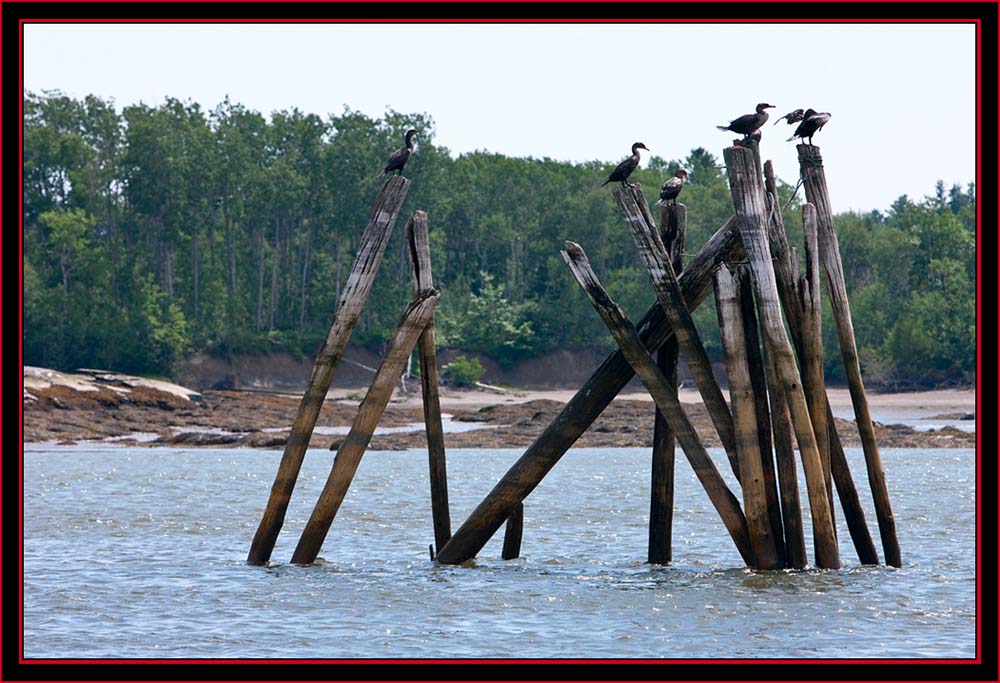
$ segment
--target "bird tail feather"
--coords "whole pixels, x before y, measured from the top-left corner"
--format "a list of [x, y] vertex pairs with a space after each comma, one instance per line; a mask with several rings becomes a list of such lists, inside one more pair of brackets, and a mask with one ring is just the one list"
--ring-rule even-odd
[[665, 205], [666, 201], [661, 198], [654, 204], [657, 206], [661, 206]]
[[609, 180], [607, 180], [602, 183], [601, 183], [600, 187], [602, 187], [606, 185], [610, 182], [612, 182]]
[[787, 139], [786, 142], [795, 140], [796, 136], [794, 134], [793, 136]]
[[716, 127], [720, 130], [727, 131], [728, 131], [730, 127], [726, 126], [720, 126], [722, 125]]

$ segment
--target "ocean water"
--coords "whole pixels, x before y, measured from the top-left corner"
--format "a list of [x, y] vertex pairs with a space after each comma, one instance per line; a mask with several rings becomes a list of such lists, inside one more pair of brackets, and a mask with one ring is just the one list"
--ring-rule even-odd
[[[905, 566], [860, 567], [837, 506], [842, 570], [750, 571], [744, 565], [682, 454], [678, 452], [672, 566], [646, 565], [650, 457], [647, 449], [572, 449], [526, 500], [522, 557], [501, 561], [502, 528], [469, 566], [437, 566], [429, 560], [428, 545], [433, 541], [425, 450], [367, 453], [314, 567], [287, 563], [328, 473], [333, 453], [309, 450], [270, 567], [251, 567], [244, 562], [276, 472], [281, 451], [139, 448], [104, 445], [57, 446], [30, 444], [25, 448], [23, 475], [23, 656], [28, 659], [93, 658], [311, 658], [972, 658], [975, 654], [976, 568], [975, 451], [970, 449], [883, 449], [882, 454]], [[520, 450], [455, 449], [447, 452], [452, 529], [456, 529], [520, 455]], [[848, 448], [848, 456], [877, 547], [881, 550], [861, 450]], [[721, 451], [712, 451], [721, 472], [732, 482]], [[807, 552], [812, 560], [811, 529], [806, 514]]]

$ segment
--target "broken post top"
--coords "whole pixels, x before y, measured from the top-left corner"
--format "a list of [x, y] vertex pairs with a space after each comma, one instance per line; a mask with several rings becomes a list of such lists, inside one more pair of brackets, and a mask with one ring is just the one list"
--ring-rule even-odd
[[800, 166], [803, 170], [808, 167], [813, 167], [822, 168], [823, 164], [820, 147], [806, 144], [795, 145], [799, 156]]
[[[411, 183], [408, 179], [402, 176], [388, 176], [378, 191], [369, 221], [376, 222], [379, 214], [387, 203], [390, 207], [396, 203], [394, 195], [398, 195], [402, 192], [403, 198], [408, 190]], [[402, 205], [402, 200], [398, 199], [398, 204]], [[396, 207], [397, 212], [399, 207]]]
[[660, 253], [666, 255], [666, 249], [644, 196], [640, 184], [636, 183], [625, 187], [615, 188], [612, 193], [627, 223], [644, 224], [650, 229], [651, 239], [655, 242]]
[[[592, 272], [582, 271], [578, 272], [576, 264], [582, 262], [588, 261], [587, 255], [581, 246], [577, 243], [567, 240], [565, 243], [565, 250], [561, 252], [564, 260], [571, 269], [581, 277], [583, 277], [587, 285], [600, 285], [594, 277]], [[611, 299], [603, 288], [597, 286], [587, 290], [589, 295], [594, 296], [600, 305], [610, 307], [618, 305]]]
[[750, 182], [751, 194], [758, 182], [760, 186], [762, 199], [764, 182], [763, 177], [755, 171], [756, 156], [751, 149], [740, 145], [734, 145], [723, 149], [724, 161], [730, 176], [730, 185], [735, 178], [746, 178]]
[[433, 283], [429, 247], [427, 217], [426, 211], [416, 210], [406, 225], [406, 236], [409, 248], [409, 253], [411, 265], [411, 278], [414, 296], [433, 288]]

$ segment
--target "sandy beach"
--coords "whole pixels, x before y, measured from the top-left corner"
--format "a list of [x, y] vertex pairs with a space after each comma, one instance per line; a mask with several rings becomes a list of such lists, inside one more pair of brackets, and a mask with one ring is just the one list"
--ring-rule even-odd
[[[976, 404], [975, 389], [948, 389], [918, 392], [888, 393], [866, 392], [874, 420], [876, 414], [901, 417], [928, 418], [945, 414], [974, 413]], [[474, 411], [486, 406], [523, 403], [540, 399], [565, 403], [575, 395], [577, 389], [531, 390], [516, 390], [506, 393], [484, 390], [460, 390], [443, 388], [440, 397], [442, 410]], [[827, 394], [835, 416], [853, 419], [853, 409], [849, 390], [845, 387], [827, 387]], [[395, 405], [419, 407], [422, 403], [419, 392], [404, 394], [397, 390], [390, 402]], [[701, 403], [701, 396], [696, 388], [684, 387], [677, 391], [681, 403], [694, 404]], [[350, 401], [352, 397], [364, 392], [365, 388], [332, 390], [328, 395], [331, 400]], [[617, 397], [616, 401], [643, 401], [652, 403], [652, 397], [646, 392], [624, 392]], [[728, 390], [722, 392], [728, 397]]]

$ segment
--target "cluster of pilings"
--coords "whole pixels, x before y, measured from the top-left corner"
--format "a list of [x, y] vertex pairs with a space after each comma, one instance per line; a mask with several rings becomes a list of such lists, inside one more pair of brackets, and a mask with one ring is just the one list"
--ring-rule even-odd
[[[797, 147], [807, 202], [803, 207], [805, 272], [800, 274], [798, 251], [788, 245], [770, 161], [761, 166], [757, 142], [729, 146], [724, 153], [735, 213], [687, 263], [683, 263], [687, 210], [683, 204], [662, 206], [659, 231], [638, 184], [612, 191], [650, 278], [657, 302], [635, 326], [604, 290], [580, 245], [567, 241], [562, 256], [619, 347], [601, 365], [454, 534], [450, 534], [444, 446], [438, 400], [433, 311], [440, 294], [432, 287], [426, 215], [418, 210], [407, 226], [415, 299], [406, 309], [348, 436], [340, 445], [329, 477], [292, 558], [295, 564], [313, 563], [408, 357], [418, 346], [428, 446], [434, 535], [431, 557], [443, 564], [457, 564], [473, 558], [506, 521], [503, 559], [520, 555], [524, 499], [634, 376], [638, 376], [655, 402], [648, 561], [663, 564], [671, 562], [675, 443], [679, 444], [747, 566], [760, 569], [801, 568], [807, 563], [794, 443], [798, 445], [812, 525], [815, 567], [841, 567], [834, 513], [835, 490], [861, 564], [878, 564], [879, 560], [835, 425], [824, 383], [820, 322], [820, 262], [824, 270], [860, 435], [886, 564], [902, 566], [885, 479], [860, 372], [838, 246], [819, 148], [803, 144]], [[247, 558], [250, 564], [265, 564], [270, 557], [310, 438], [335, 370], [370, 289], [410, 181], [396, 176], [383, 184], [350, 276], [289, 437], [263, 518]], [[684, 356], [740, 488], [739, 498], [727, 485], [676, 396], [678, 354]], [[690, 314], [713, 290], [724, 347], [730, 399], [727, 404]]]
[[[820, 324], [820, 262], [823, 266], [863, 448], [886, 564], [902, 565], [886, 483], [861, 377], [839, 251], [819, 148], [805, 144], [797, 146], [807, 202], [803, 208], [806, 272], [800, 275], [798, 251], [787, 243], [771, 162], [762, 167], [756, 142], [727, 147], [724, 154], [735, 213], [684, 267], [685, 206], [662, 206], [659, 231], [638, 185], [613, 190], [652, 283], [657, 302], [635, 326], [605, 292], [579, 244], [567, 242], [562, 255], [618, 346], [490, 492], [436, 556], [440, 563], [459, 563], [474, 557], [508, 517], [521, 518], [523, 501], [579, 437], [636, 374], [656, 402], [648, 560], [655, 563], [670, 563], [675, 440], [681, 447], [746, 564], [754, 568], [801, 568], [807, 564], [794, 444], [798, 445], [812, 523], [815, 567], [839, 568], [841, 564], [834, 515], [835, 489], [861, 564], [878, 564], [879, 560], [834, 422], [824, 384]], [[677, 399], [677, 353], [683, 353], [742, 492], [740, 498], [729, 489]], [[731, 406], [725, 402], [690, 314], [713, 289], [724, 343]]]

